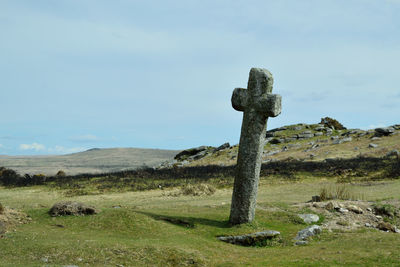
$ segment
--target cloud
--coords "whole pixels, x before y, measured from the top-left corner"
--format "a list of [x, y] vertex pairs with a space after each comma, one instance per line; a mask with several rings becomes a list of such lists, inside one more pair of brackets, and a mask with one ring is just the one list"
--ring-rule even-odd
[[19, 148], [22, 150], [31, 150], [40, 151], [45, 150], [45, 146], [41, 144], [35, 143], [31, 143], [33, 144], [20, 144]]
[[99, 140], [100, 139], [96, 136], [91, 134], [86, 134], [88, 135], [74, 136], [69, 138], [70, 141], [77, 142], [94, 142]]

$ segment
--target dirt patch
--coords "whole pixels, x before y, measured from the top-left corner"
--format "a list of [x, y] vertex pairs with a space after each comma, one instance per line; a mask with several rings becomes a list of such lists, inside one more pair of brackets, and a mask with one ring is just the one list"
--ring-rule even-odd
[[95, 208], [82, 203], [76, 202], [66, 201], [68, 202], [61, 202], [54, 204], [52, 208], [50, 209], [49, 214], [54, 217], [56, 216], [75, 215], [79, 216], [86, 215], [92, 215], [98, 213], [98, 212]]
[[20, 211], [6, 207], [2, 205], [1, 204], [0, 221], [0, 237], [1, 239], [2, 235], [9, 231], [14, 230], [18, 225], [27, 223], [31, 221], [32, 219], [26, 214]]

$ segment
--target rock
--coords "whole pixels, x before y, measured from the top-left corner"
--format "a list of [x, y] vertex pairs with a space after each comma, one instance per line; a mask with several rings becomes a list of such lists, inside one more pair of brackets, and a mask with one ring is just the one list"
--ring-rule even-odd
[[308, 224], [314, 223], [319, 221], [319, 216], [315, 214], [299, 214], [298, 216], [303, 219], [304, 222]]
[[379, 220], [382, 220], [384, 218], [382, 216], [378, 215], [374, 216]]
[[0, 235], [5, 233], [6, 231], [6, 224], [4, 222], [0, 221]]
[[367, 208], [365, 209], [369, 212], [372, 212], [372, 209], [371, 208]]
[[306, 139], [314, 137], [314, 134], [310, 133], [304, 133], [296, 135], [298, 136], [298, 139]]
[[400, 125], [398, 124], [391, 126], [396, 130], [400, 130]]
[[396, 130], [392, 127], [384, 127], [382, 128], [376, 128], [375, 131], [375, 135], [379, 137], [380, 136], [387, 136], [394, 133], [395, 131]]
[[321, 202], [321, 197], [318, 195], [314, 195], [316, 196], [312, 196], [312, 202]]
[[335, 207], [335, 211], [336, 210], [341, 213], [347, 213], [350, 211], [348, 209], [340, 207]]
[[317, 225], [312, 225], [298, 232], [296, 238], [295, 236], [295, 240], [304, 241], [308, 239], [308, 238], [316, 235], [321, 233], [322, 231], [321, 227]]
[[380, 140], [383, 138], [377, 137], [373, 137], [372, 136], [371, 141], [375, 141]]
[[399, 151], [395, 149], [396, 150], [393, 150], [387, 153], [386, 156], [387, 157], [391, 157], [395, 156], [398, 157], [400, 156], [400, 152]]
[[258, 232], [244, 235], [232, 236], [222, 236], [216, 237], [221, 241], [233, 244], [245, 246], [252, 246], [262, 244], [267, 241], [275, 238], [280, 235], [280, 232], [271, 230], [267, 230], [267, 231]]
[[370, 148], [376, 148], [379, 146], [377, 144], [371, 143], [367, 146]]
[[389, 231], [397, 233], [396, 232], [396, 227], [387, 222], [380, 222], [377, 226], [378, 229], [384, 231]]
[[325, 130], [325, 127], [323, 126], [319, 126], [313, 129], [316, 131], [321, 131]]
[[54, 217], [54, 216], [75, 215], [92, 215], [97, 213], [97, 211], [94, 207], [88, 206], [82, 203], [76, 202], [66, 201], [68, 202], [61, 202], [54, 204], [52, 208], [50, 209], [49, 214]]
[[321, 132], [318, 132], [314, 133], [314, 136], [321, 136], [324, 134]]
[[339, 139], [339, 136], [331, 136], [330, 139], [333, 140]]
[[334, 140], [333, 140], [332, 144], [341, 144], [342, 142], [342, 140], [338, 139]]
[[199, 153], [207, 150], [209, 148], [206, 146], [202, 146], [198, 147], [185, 150], [182, 151], [175, 156], [174, 159], [179, 160], [184, 160], [189, 157], [193, 156]]
[[218, 151], [226, 149], [230, 147], [230, 146], [229, 142], [227, 142], [223, 144], [218, 147], [214, 150], [215, 152]]
[[301, 241], [294, 242], [296, 243], [294, 244], [299, 246], [300, 245], [307, 245], [308, 243], [308, 241], [301, 240]]
[[347, 209], [355, 213], [359, 214], [363, 214], [363, 210], [359, 207], [354, 205], [350, 205], [346, 207], [348, 208]]
[[324, 208], [329, 211], [333, 211], [335, 209], [335, 205], [331, 202], [330, 202], [326, 204]]
[[352, 137], [347, 137], [342, 139], [341, 138], [342, 142], [351, 142], [352, 141]]
[[293, 130], [298, 131], [302, 130], [303, 128], [303, 126], [295, 126], [293, 129]]
[[273, 139], [269, 141], [269, 143], [274, 144], [279, 144], [284, 142], [284, 139], [280, 138], [273, 138]]
[[374, 227], [369, 223], [365, 223], [365, 227], [371, 227], [369, 228]]
[[284, 138], [284, 142], [289, 143], [287, 142], [292, 142], [297, 140], [297, 136], [296, 138], [290, 137], [286, 138]]

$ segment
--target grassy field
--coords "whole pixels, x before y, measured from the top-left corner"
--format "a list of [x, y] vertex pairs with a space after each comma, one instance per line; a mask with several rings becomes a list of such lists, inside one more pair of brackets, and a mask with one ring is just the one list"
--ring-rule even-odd
[[[365, 228], [355, 231], [325, 231], [306, 246], [293, 246], [292, 240], [298, 231], [307, 226], [300, 222], [294, 214], [301, 211], [293, 204], [306, 202], [322, 188], [335, 183], [334, 179], [305, 178], [298, 182], [277, 179], [273, 182], [263, 178], [260, 185], [255, 223], [230, 228], [227, 222], [230, 207], [231, 187], [220, 189], [212, 196], [171, 196], [179, 189], [145, 191], [141, 192], [118, 192], [70, 197], [66, 197], [63, 190], [43, 186], [0, 189], [0, 201], [4, 206], [18, 209], [28, 214], [32, 219], [30, 223], [18, 225], [0, 239], [0, 266], [61, 266], [65, 265], [88, 266], [345, 266], [400, 266], [400, 235]], [[221, 242], [215, 238], [220, 235], [243, 234], [268, 229], [280, 231], [282, 239], [275, 247], [242, 247]], [[355, 194], [362, 194], [365, 200], [373, 201], [388, 199], [400, 201], [400, 181], [395, 180], [349, 185]], [[52, 204], [62, 200], [77, 200], [94, 206], [101, 211], [96, 215], [76, 217], [50, 217], [47, 213]], [[169, 222], [188, 222], [192, 227]]]

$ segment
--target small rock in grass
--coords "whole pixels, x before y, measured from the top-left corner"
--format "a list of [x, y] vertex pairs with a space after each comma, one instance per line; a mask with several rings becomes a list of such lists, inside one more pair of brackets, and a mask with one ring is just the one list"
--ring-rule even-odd
[[384, 231], [390, 231], [396, 233], [396, 227], [387, 222], [380, 222], [377, 226], [378, 229]]
[[314, 236], [321, 233], [322, 231], [321, 227], [317, 225], [312, 225], [298, 232], [296, 238], [295, 236], [295, 240], [302, 241], [304, 241], [308, 239], [309, 237]]
[[376, 148], [379, 146], [377, 144], [371, 143], [367, 146], [370, 148]]
[[318, 222], [319, 220], [319, 216], [315, 214], [299, 214], [298, 216], [303, 219], [304, 222], [308, 224]]
[[363, 212], [363, 210], [359, 207], [354, 205], [351, 205], [347, 206], [347, 209], [353, 212], [358, 214], [362, 214]]

